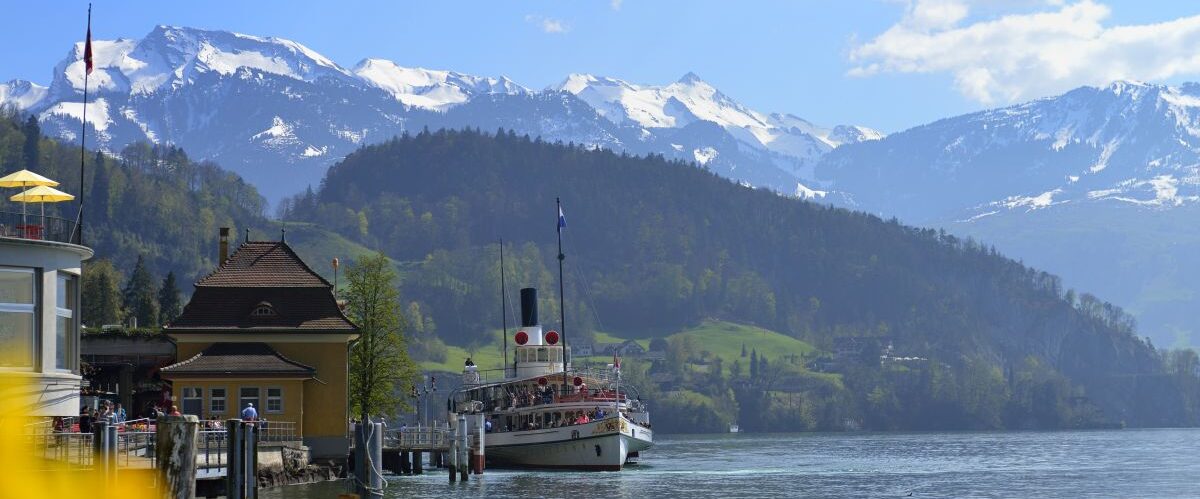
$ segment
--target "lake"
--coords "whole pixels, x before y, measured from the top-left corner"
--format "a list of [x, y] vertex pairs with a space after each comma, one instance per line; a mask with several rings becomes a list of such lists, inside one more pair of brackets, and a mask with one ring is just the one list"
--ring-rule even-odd
[[[1200, 497], [1200, 428], [1090, 431], [1026, 432], [681, 435], [660, 437], [655, 447], [641, 456], [642, 463], [620, 472], [587, 473], [489, 469], [465, 483], [449, 484], [446, 470], [432, 470], [421, 476], [388, 476], [387, 498], [506, 497], [649, 498], [818, 497], [993, 497], [1079, 498], [1084, 497]], [[333, 499], [348, 486], [342, 482], [283, 487], [262, 491], [261, 498]]]

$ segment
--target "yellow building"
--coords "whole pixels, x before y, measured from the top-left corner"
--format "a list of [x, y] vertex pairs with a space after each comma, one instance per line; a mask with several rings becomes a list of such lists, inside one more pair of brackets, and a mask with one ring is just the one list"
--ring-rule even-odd
[[232, 255], [226, 255], [228, 229], [222, 229], [220, 267], [196, 283], [194, 294], [180, 316], [163, 330], [177, 343], [177, 363], [160, 370], [163, 378], [172, 382], [173, 399], [182, 412], [210, 419], [236, 418], [250, 404], [267, 422], [292, 423], [314, 457], [342, 457], [348, 452], [348, 344], [359, 336], [357, 327], [348, 320], [337, 305], [330, 283], [311, 270], [285, 242], [243, 242]]

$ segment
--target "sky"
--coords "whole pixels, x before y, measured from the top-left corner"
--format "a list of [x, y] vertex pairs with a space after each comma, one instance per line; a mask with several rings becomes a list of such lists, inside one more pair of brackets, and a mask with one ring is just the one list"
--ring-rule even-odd
[[[296, 40], [348, 68], [367, 57], [390, 59], [400, 64], [486, 76], [507, 76], [525, 86], [538, 89], [561, 82], [569, 73], [592, 73], [644, 84], [667, 84], [692, 71], [734, 99], [758, 111], [791, 113], [822, 125], [859, 124], [891, 133], [946, 117], [1057, 94], [1082, 85], [1103, 85], [1117, 79], [1172, 83], [1200, 79], [1200, 2], [1105, 0], [741, 0], [734, 2], [699, 0], [549, 0], [457, 2], [343, 1], [215, 1], [197, 2], [93, 1], [94, 39], [140, 38], [158, 24], [225, 30]], [[74, 1], [35, 2], [0, 0], [9, 19], [0, 33], [0, 81], [20, 78], [48, 85], [54, 67], [84, 35], [87, 3]]]

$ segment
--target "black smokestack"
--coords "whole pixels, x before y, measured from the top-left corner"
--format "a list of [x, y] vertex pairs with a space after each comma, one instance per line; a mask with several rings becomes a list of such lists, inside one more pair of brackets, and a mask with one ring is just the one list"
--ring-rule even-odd
[[537, 293], [536, 288], [524, 288], [520, 290], [521, 310], [521, 327], [527, 327], [540, 325], [538, 314]]

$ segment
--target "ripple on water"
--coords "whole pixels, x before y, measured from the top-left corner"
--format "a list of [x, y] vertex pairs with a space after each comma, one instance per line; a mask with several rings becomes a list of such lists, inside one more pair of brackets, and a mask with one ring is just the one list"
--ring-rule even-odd
[[[388, 478], [387, 498], [529, 497], [695, 499], [735, 497], [908, 497], [1036, 497], [1040, 499], [1095, 497], [1197, 497], [1200, 484], [1200, 429], [1166, 429], [1060, 432], [917, 433], [806, 434], [665, 436], [641, 458], [643, 463], [618, 473], [542, 472], [491, 469], [466, 483], [448, 484], [445, 470], [414, 476]], [[262, 492], [261, 498], [330, 499], [346, 488], [341, 482], [279, 488]]]

